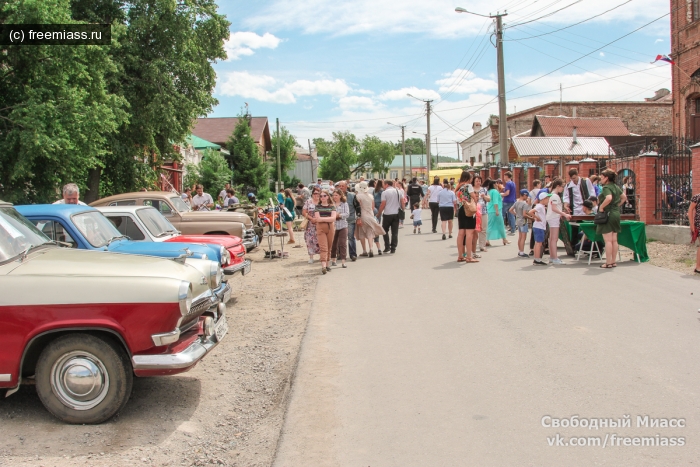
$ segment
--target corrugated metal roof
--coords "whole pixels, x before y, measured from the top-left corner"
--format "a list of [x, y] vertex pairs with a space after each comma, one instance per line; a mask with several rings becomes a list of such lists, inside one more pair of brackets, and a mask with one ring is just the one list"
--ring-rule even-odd
[[599, 156], [606, 156], [614, 153], [604, 138], [600, 137], [577, 137], [577, 144], [573, 144], [573, 137], [513, 137], [512, 143], [516, 150], [519, 157], [552, 156], [590, 156], [594, 157]]
[[532, 132], [533, 135], [538, 134], [537, 127], [541, 129], [543, 136], [553, 137], [562, 136], [572, 136], [574, 127], [576, 127], [577, 132], [577, 136], [590, 137], [621, 136], [628, 136], [631, 134], [620, 117], [601, 117], [591, 118], [556, 116], [550, 116], [536, 115], [533, 121]]

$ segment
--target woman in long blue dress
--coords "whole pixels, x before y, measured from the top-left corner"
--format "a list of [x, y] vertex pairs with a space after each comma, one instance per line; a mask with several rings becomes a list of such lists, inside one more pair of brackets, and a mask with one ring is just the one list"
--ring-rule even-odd
[[487, 204], [488, 221], [487, 234], [487, 241], [502, 239], [504, 246], [510, 243], [507, 239], [503, 218], [501, 214], [503, 204], [501, 195], [496, 188], [496, 181], [492, 180], [489, 180], [487, 187], [490, 200]]

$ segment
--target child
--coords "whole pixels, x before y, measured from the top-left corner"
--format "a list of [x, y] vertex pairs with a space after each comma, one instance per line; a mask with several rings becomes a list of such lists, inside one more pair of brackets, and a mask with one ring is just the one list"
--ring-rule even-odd
[[557, 250], [557, 246], [560, 224], [560, 218], [563, 217], [568, 220], [572, 217], [562, 210], [562, 202], [559, 194], [563, 192], [564, 186], [562, 179], [557, 178], [552, 182], [551, 189], [551, 196], [549, 202], [546, 216], [547, 224], [549, 225], [550, 233], [549, 241], [550, 263], [560, 265], [565, 264], [562, 260], [558, 258]]
[[421, 215], [422, 210], [420, 207], [419, 203], [415, 203], [412, 210], [411, 219], [413, 219], [413, 233], [416, 234], [416, 228], [418, 234], [421, 234], [421, 224], [422, 226]]
[[524, 246], [527, 238], [528, 228], [527, 220], [529, 216], [528, 212], [530, 207], [529, 196], [529, 192], [525, 189], [520, 189], [520, 197], [508, 211], [516, 217], [516, 228], [519, 232], [518, 245], [518, 256], [521, 257], [527, 258], [530, 256], [524, 252]]
[[540, 192], [537, 197], [539, 202], [537, 202], [532, 210], [530, 210], [528, 214], [534, 219], [533, 228], [533, 233], [535, 241], [534, 254], [535, 258], [532, 265], [546, 266], [548, 264], [542, 261], [543, 251], [543, 243], [545, 239], [546, 223], [546, 207], [548, 203], [550, 194], [544, 192]]

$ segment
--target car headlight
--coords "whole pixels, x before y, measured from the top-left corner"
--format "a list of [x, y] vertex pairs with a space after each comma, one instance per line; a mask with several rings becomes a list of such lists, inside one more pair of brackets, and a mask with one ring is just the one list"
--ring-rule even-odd
[[213, 289], [217, 289], [220, 285], [222, 281], [223, 277], [223, 271], [221, 267], [218, 263], [212, 261], [210, 264], [210, 287]]
[[220, 246], [221, 265], [223, 266], [229, 264], [231, 260], [230, 254], [229, 254], [227, 249], [223, 246]]
[[185, 281], [181, 281], [179, 288], [178, 296], [178, 300], [181, 313], [182, 317], [188, 314], [192, 304], [192, 293], [191, 286], [190, 282]]

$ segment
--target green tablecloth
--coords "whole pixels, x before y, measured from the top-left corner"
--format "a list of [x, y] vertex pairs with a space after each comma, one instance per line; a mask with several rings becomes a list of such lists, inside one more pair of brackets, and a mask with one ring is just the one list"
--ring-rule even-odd
[[[638, 255], [641, 262], [648, 262], [649, 260], [646, 245], [646, 238], [645, 223], [638, 221], [629, 221], [623, 220], [621, 223], [621, 231], [618, 235], [618, 243], [632, 250]], [[580, 222], [579, 229], [584, 232], [587, 238], [591, 239], [595, 238], [595, 241], [603, 241], [602, 236], [595, 235], [596, 229], [596, 225], [591, 222]], [[633, 260], [637, 261], [636, 255]]]

